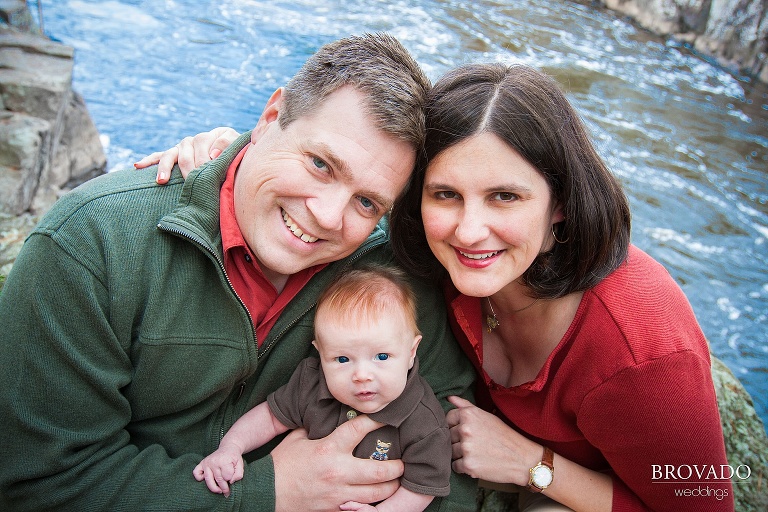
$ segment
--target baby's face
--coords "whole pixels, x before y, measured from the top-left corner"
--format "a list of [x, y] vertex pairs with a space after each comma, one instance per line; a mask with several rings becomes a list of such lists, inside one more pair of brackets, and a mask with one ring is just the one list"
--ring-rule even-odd
[[363, 319], [350, 323], [330, 312], [320, 311], [316, 320], [315, 330], [316, 336], [315, 344], [318, 349], [328, 388], [336, 399], [362, 413], [371, 413], [379, 411], [401, 394], [406, 384], [408, 370], [412, 367], [418, 344], [421, 338], [407, 321], [404, 314], [382, 314], [379, 318]]

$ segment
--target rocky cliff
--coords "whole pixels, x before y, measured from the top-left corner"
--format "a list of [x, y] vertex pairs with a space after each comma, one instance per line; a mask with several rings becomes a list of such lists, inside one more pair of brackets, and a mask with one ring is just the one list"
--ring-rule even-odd
[[26, 8], [26, 2], [2, 0], [0, 4], [0, 15], [6, 22], [0, 24], [0, 191], [0, 212], [17, 215], [27, 211], [38, 212], [46, 210], [63, 191], [105, 170], [106, 158], [96, 129], [81, 96], [72, 90], [73, 48], [50, 40], [39, 33]]
[[768, 51], [768, 2], [764, 0], [598, 0], [599, 3], [615, 11], [626, 15], [648, 30], [658, 35], [671, 37], [690, 46], [701, 55], [712, 58], [737, 75], [755, 78], [768, 84], [768, 67], [765, 62]]

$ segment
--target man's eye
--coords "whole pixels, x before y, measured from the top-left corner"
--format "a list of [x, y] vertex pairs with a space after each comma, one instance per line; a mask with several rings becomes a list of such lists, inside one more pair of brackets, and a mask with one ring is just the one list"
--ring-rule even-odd
[[340, 357], [336, 357], [335, 360], [340, 363], [344, 363], [349, 362], [349, 358], [346, 356], [338, 356]]
[[317, 157], [312, 157], [312, 162], [314, 166], [318, 169], [323, 170], [327, 170], [327, 164], [321, 159]]
[[385, 353], [380, 353], [375, 356], [375, 358], [376, 360], [383, 361], [387, 360], [389, 357], [389, 355]]

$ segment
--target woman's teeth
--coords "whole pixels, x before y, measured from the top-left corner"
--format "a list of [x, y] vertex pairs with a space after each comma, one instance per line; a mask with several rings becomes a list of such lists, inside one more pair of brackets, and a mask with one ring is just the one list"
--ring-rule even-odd
[[459, 251], [461, 255], [467, 258], [477, 260], [486, 259], [494, 256], [498, 254], [500, 251], [489, 252], [489, 253], [470, 254]]
[[305, 242], [310, 243], [316, 242], [320, 238], [314, 237], [304, 233], [298, 226], [292, 218], [283, 210], [283, 218], [286, 225], [291, 232], [298, 238]]

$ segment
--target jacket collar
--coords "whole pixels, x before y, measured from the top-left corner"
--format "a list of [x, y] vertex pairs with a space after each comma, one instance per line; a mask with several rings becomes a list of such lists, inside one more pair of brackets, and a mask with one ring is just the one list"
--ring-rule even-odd
[[250, 130], [239, 137], [217, 158], [193, 170], [188, 176], [184, 183], [180, 197], [174, 209], [161, 219], [159, 226], [182, 234], [194, 240], [220, 256], [222, 252], [219, 219], [220, 189], [226, 177], [228, 167], [240, 151], [244, 147], [250, 142]]

